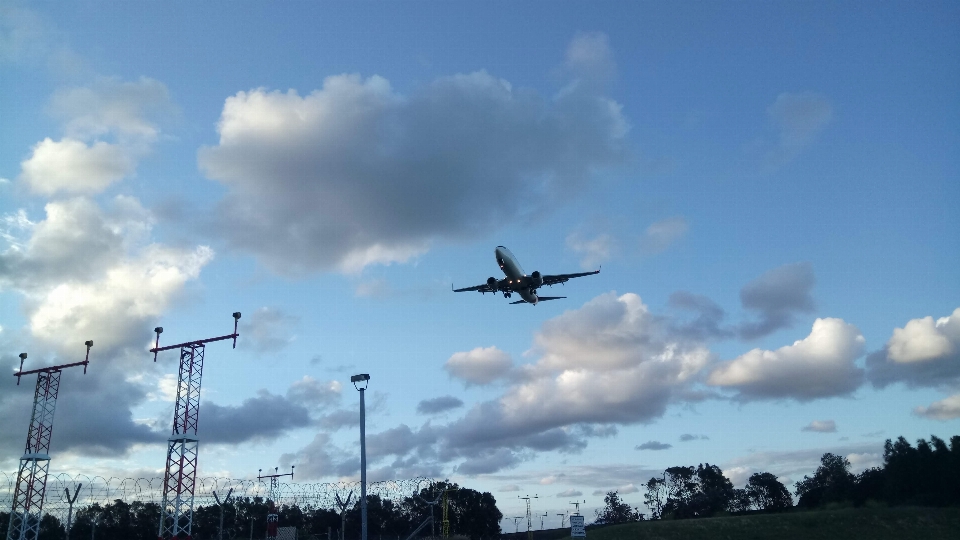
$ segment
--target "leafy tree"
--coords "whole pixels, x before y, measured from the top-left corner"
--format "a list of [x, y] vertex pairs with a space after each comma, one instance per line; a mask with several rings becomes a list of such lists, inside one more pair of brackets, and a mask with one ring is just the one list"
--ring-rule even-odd
[[651, 511], [651, 515], [652, 519], [661, 519], [664, 504], [667, 497], [667, 489], [665, 475], [660, 478], [653, 477], [646, 483], [646, 492], [644, 496], [644, 503]]
[[732, 483], [723, 474], [719, 467], [708, 463], [699, 465], [696, 471], [696, 490], [691, 501], [691, 510], [696, 517], [710, 516], [728, 510], [734, 489]]
[[742, 489], [738, 488], [733, 490], [733, 494], [729, 506], [729, 510], [734, 513], [741, 513], [749, 511], [751, 509], [752, 503], [751, 499], [748, 493], [747, 489]]
[[622, 501], [619, 496], [617, 491], [609, 491], [605, 497], [605, 507], [601, 510], [595, 510], [596, 519], [595, 523], [600, 524], [607, 524], [633, 522], [642, 520], [642, 514], [628, 504]]
[[664, 517], [683, 518], [693, 517], [690, 511], [690, 503], [696, 490], [697, 486], [694, 480], [695, 469], [691, 467], [678, 466], [665, 469], [665, 479], [667, 490], [667, 498], [663, 506], [662, 513]]
[[827, 503], [848, 500], [852, 494], [855, 478], [849, 471], [850, 463], [845, 457], [826, 452], [821, 458], [821, 463], [817, 470], [812, 478], [807, 476], [796, 485], [796, 493], [800, 499], [798, 505], [805, 507], [815, 507]]
[[752, 506], [760, 510], [767, 510], [778, 511], [787, 509], [793, 506], [793, 500], [787, 488], [778, 480], [776, 476], [768, 472], [754, 473], [748, 480], [746, 491]]

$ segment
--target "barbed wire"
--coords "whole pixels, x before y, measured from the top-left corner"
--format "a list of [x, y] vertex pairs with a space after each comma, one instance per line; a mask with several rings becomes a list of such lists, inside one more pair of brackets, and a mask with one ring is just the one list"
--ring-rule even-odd
[[[52, 515], [62, 522], [66, 520], [69, 504], [64, 490], [69, 488], [71, 497], [79, 484], [83, 484], [74, 505], [74, 516], [79, 509], [95, 504], [103, 506], [119, 499], [129, 504], [135, 501], [160, 504], [162, 500], [163, 478], [126, 478], [95, 476], [81, 474], [55, 473], [48, 476], [44, 502], [43, 513]], [[283, 505], [296, 505], [305, 509], [335, 509], [337, 494], [344, 500], [351, 491], [354, 495], [353, 500], [357, 501], [360, 491], [360, 482], [315, 483], [293, 482], [279, 484], [274, 502]], [[271, 498], [269, 482], [218, 477], [204, 477], [196, 480], [194, 507], [216, 505], [214, 491], [222, 498], [231, 488], [235, 498]], [[383, 499], [398, 501], [411, 496], [436, 481], [427, 477], [417, 477], [412, 479], [394, 480], [367, 483], [367, 495], [376, 495]], [[16, 480], [16, 473], [11, 474], [0, 471], [0, 511], [10, 512]]]

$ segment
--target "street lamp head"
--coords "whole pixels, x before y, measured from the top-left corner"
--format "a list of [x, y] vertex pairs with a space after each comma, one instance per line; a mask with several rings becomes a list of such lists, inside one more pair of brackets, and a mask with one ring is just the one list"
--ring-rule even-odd
[[19, 357], [21, 360], [22, 361], [26, 359], [28, 355], [26, 354], [28, 353], [21, 353], [20, 352]]
[[235, 320], [239, 320], [241, 317], [241, 313], [239, 312], [234, 312], [232, 315]]
[[89, 340], [84, 342], [85, 346], [86, 346], [89, 348], [93, 346], [93, 340]]
[[[359, 374], [351, 377], [351, 381], [354, 385], [357, 390], [366, 390], [370, 378], [369, 374]], [[358, 383], [359, 383], [363, 382], [363, 388], [358, 387]]]
[[156, 327], [154, 330], [156, 334], [160, 334], [163, 333], [163, 327]]

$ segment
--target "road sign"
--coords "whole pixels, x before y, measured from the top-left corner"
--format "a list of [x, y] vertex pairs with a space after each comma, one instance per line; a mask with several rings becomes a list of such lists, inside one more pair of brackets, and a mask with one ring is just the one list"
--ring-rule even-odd
[[584, 516], [580, 515], [570, 515], [571, 537], [576, 538], [586, 538], [586, 533], [584, 523]]

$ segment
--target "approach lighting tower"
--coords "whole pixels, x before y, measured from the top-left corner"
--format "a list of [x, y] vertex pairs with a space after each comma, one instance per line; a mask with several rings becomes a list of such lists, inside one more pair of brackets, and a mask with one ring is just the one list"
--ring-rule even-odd
[[218, 341], [232, 339], [234, 349], [236, 345], [238, 322], [242, 314], [236, 311], [233, 315], [235, 323], [234, 333], [228, 335], [160, 347], [159, 338], [163, 330], [162, 326], [155, 328], [156, 346], [149, 351], [154, 353], [155, 363], [159, 352], [180, 348], [180, 362], [177, 395], [171, 436], [168, 440], [168, 448], [165, 471], [158, 540], [165, 540], [173, 538], [191, 538], [199, 440], [197, 434], [200, 393], [205, 344]]
[[276, 538], [278, 533], [279, 519], [279, 506], [277, 502], [279, 497], [279, 478], [286, 476], [293, 478], [294, 468], [296, 466], [291, 466], [291, 473], [278, 474], [278, 467], [275, 467], [275, 473], [271, 475], [262, 475], [262, 469], [258, 470], [258, 481], [262, 482], [263, 480], [270, 479], [270, 485], [268, 499], [267, 529], [266, 536], [267, 539]]
[[526, 513], [528, 540], [533, 540], [532, 516], [531, 511], [531, 499], [537, 499], [538, 497], [536, 494], [532, 497], [528, 495], [524, 497], [517, 497], [526, 501]]
[[71, 367], [84, 366], [84, 374], [89, 363], [89, 353], [94, 341], [85, 341], [86, 356], [84, 361], [27, 371], [23, 371], [23, 365], [28, 353], [20, 353], [20, 370], [15, 374], [19, 384], [22, 376], [37, 373], [37, 379], [32, 412], [24, 454], [20, 461], [6, 539], [11, 540], [37, 540], [39, 531], [50, 460], [49, 455], [55, 409], [59, 389], [62, 370]]

